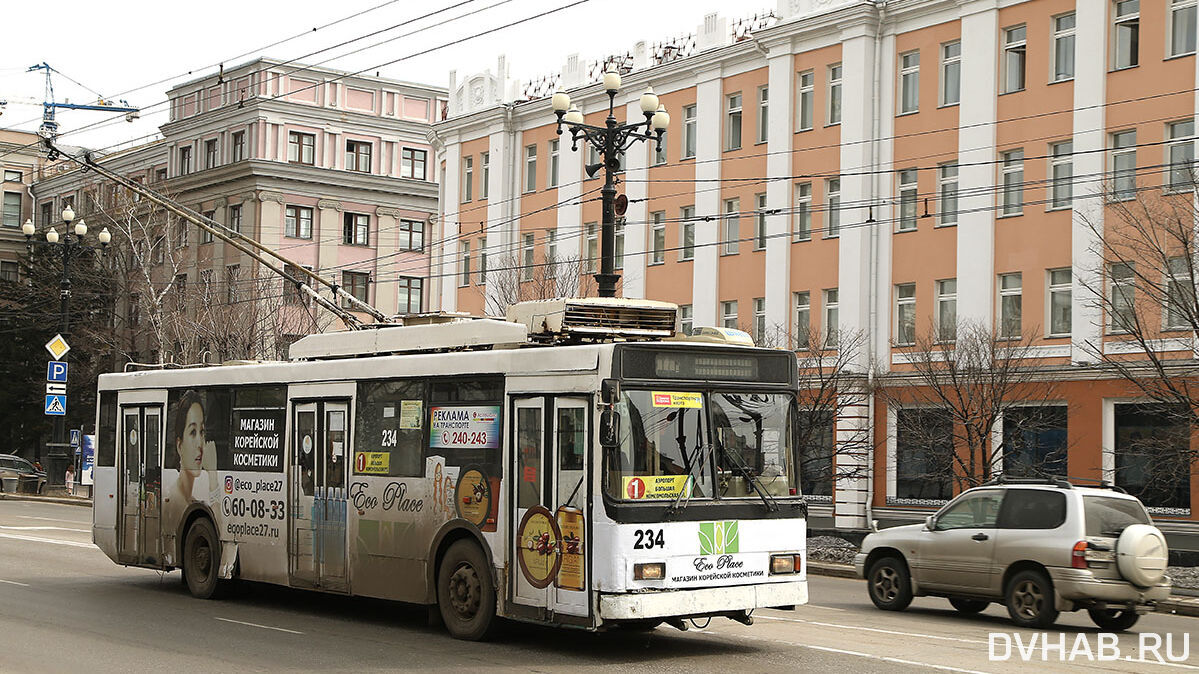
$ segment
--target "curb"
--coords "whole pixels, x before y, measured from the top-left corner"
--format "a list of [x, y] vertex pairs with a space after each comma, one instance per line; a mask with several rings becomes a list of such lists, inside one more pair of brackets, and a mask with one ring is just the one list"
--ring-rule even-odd
[[50, 503], [76, 506], [91, 507], [92, 503], [91, 499], [63, 497], [53, 497], [30, 495], [0, 493], [0, 500], [6, 500], [36, 502]]
[[[1157, 602], [1155, 612], [1182, 616], [1199, 617], [1199, 598], [1180, 595], [1174, 595], [1168, 599]], [[807, 568], [807, 574], [844, 578], [858, 578], [853, 566], [833, 563], [808, 561]]]

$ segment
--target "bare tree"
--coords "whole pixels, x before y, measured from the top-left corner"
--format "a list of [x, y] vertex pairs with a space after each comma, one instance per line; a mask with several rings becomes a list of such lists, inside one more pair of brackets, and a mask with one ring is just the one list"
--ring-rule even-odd
[[565, 297], [587, 297], [595, 293], [595, 283], [584, 259], [573, 256], [555, 256], [547, 255], [543, 263], [530, 266], [522, 265], [515, 255], [508, 254], [494, 258], [496, 265], [485, 270], [487, 284], [479, 287], [479, 292], [484, 292], [486, 313], [490, 315], [504, 315], [510, 305], [524, 301]]
[[[880, 374], [878, 394], [888, 407], [896, 410], [896, 440], [901, 452], [910, 451], [901, 480], [908, 480], [907, 491], [919, 498], [943, 499], [955, 491], [976, 486], [992, 477], [996, 452], [1010, 451], [1013, 455], [1028, 454], [1027, 435], [1045, 427], [1049, 415], [1041, 408], [1054, 396], [1054, 386], [1033, 364], [1033, 335], [1027, 334], [1004, 338], [987, 326], [967, 321], [959, 323], [953, 343], [940, 341], [935, 329], [917, 337], [907, 356], [912, 371]], [[995, 447], [996, 432], [1002, 420], [1007, 431], [997, 436], [1014, 440], [1009, 451], [1003, 440]], [[1044, 469], [1062, 456], [1042, 457], [1033, 472]]]

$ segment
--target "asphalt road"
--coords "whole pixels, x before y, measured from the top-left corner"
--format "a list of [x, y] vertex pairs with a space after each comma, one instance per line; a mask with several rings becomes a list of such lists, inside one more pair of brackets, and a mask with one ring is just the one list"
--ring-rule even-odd
[[[870, 604], [861, 581], [820, 577], [810, 578], [811, 604], [792, 611], [759, 611], [752, 627], [722, 619], [684, 633], [665, 626], [648, 633], [591, 633], [509, 624], [488, 644], [453, 641], [438, 628], [427, 627], [424, 608], [251, 585], [222, 602], [191, 599], [175, 573], [163, 574], [117, 566], [90, 544], [90, 511], [82, 507], [0, 500], [0, 671], [7, 672], [188, 672], [427, 670], [552, 671], [581, 668], [644, 672], [833, 670], [860, 673], [929, 670], [998, 672], [1091, 670], [1156, 672], [1199, 670], [1199, 619], [1155, 614], [1144, 617], [1133, 632], [1119, 636], [1120, 661], [1095, 661], [1084, 656], [1082, 640], [1096, 657], [1100, 637], [1085, 614], [1066, 614], [1048, 636], [1051, 644], [1064, 643], [1065, 659], [1055, 650], [1040, 650], [1042, 634], [1013, 628], [1002, 609], [994, 605], [978, 616], [958, 616], [943, 599], [918, 599], [906, 613], [881, 613]], [[1184, 662], [1132, 661], [1142, 634], [1158, 634], [1165, 659], [1168, 634], [1176, 657], [1183, 654], [1184, 638], [1190, 649]], [[1021, 662], [1016, 637], [1026, 649], [1034, 634], [1040, 634], [1028, 662]], [[989, 660], [989, 633], [995, 633], [996, 654], [1011, 653], [1009, 660]]]

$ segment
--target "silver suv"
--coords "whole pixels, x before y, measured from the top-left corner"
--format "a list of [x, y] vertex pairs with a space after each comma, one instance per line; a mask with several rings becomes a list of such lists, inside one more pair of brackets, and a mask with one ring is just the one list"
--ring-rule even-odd
[[1165, 574], [1168, 561], [1167, 543], [1139, 499], [1105, 485], [1099, 488], [1074, 486], [1063, 480], [996, 480], [962, 493], [922, 524], [902, 526], [868, 534], [854, 563], [858, 576], [866, 578], [871, 601], [882, 610], [904, 610], [915, 596], [942, 596], [961, 613], [978, 613], [994, 601], [1004, 602], [1014, 623], [1023, 627], [1042, 628], [1052, 625], [1061, 611], [1087, 610], [1095, 623], [1104, 630], [1119, 631], [1130, 627], [1157, 602], [1170, 596], [1170, 580]]

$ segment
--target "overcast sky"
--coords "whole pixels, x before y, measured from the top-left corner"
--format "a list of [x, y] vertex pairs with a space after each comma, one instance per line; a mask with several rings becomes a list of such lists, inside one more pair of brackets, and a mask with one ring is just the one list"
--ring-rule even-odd
[[[389, 77], [446, 86], [450, 69], [457, 69], [459, 76], [495, 67], [497, 55], [506, 53], [512, 78], [524, 80], [558, 71], [568, 54], [578, 53], [584, 61], [631, 48], [637, 40], [655, 41], [695, 31], [708, 11], [737, 19], [774, 8], [774, 1], [698, 0], [585, 0], [578, 6], [566, 7], [577, 0], [343, 0], [335, 3], [304, 0], [208, 0], [174, 4], [159, 0], [118, 0], [111, 2], [64, 0], [47, 6], [37, 2], [4, 3], [4, 35], [0, 42], [0, 100], [9, 100], [0, 127], [37, 130], [41, 109], [44, 86], [43, 72], [25, 72], [29, 66], [43, 61], [88, 88], [145, 109], [137, 123], [111, 122], [94, 129], [70, 132], [118, 116], [103, 112], [58, 111], [63, 143], [101, 148], [151, 134], [165, 121], [165, 93], [173, 84], [216, 71], [215, 63], [237, 64], [261, 55], [352, 71], [368, 69]], [[54, 83], [57, 101], [90, 102], [96, 95], [56, 73]], [[563, 6], [561, 11], [499, 32], [440, 49], [435, 47]], [[343, 42], [450, 7], [438, 15], [313, 55]], [[362, 15], [313, 32], [315, 28], [375, 7]], [[267, 47], [300, 33], [304, 36]]]

